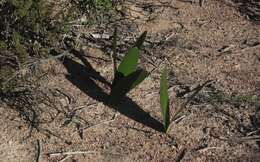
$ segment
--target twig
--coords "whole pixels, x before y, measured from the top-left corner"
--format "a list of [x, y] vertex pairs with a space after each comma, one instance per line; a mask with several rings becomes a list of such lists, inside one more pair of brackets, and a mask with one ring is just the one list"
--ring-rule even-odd
[[41, 160], [41, 143], [39, 139], [38, 138], [36, 145], [37, 149], [36, 147], [37, 151], [36, 158], [36, 162], [40, 162]]
[[27, 67], [31, 66], [35, 64], [39, 63], [39, 64], [47, 62], [50, 60], [60, 59], [61, 58], [66, 56], [70, 56], [70, 55], [68, 51], [66, 51], [58, 55], [54, 56], [50, 56], [49, 58], [43, 59], [33, 62], [29, 64], [27, 64]]
[[255, 49], [259, 47], [260, 47], [260, 44], [255, 44], [257, 45], [247, 47], [240, 50], [238, 50], [231, 53], [244, 52], [250, 49]]
[[79, 131], [86, 131], [88, 129], [99, 126], [100, 125], [107, 124], [111, 122], [115, 121], [116, 118], [118, 114], [116, 113], [111, 120], [104, 121], [95, 125], [83, 127], [83, 128], [78, 129], [71, 134], [73, 135]]
[[251, 50], [256, 49], [260, 47], [260, 44], [256, 44], [256, 45], [243, 48], [239, 50], [237, 50], [231, 51], [230, 50], [230, 49], [224, 51], [224, 52], [220, 52], [221, 53], [216, 56], [221, 56], [221, 54], [224, 54], [222, 53], [229, 51], [230, 51], [230, 52], [229, 54], [236, 54], [240, 53], [245, 52], [248, 50]]
[[64, 162], [68, 159], [72, 157], [72, 155], [70, 155], [63, 158], [63, 159], [58, 162]]
[[76, 111], [74, 112], [81, 110], [90, 106], [92, 106], [98, 104], [97, 102], [92, 102], [94, 103], [90, 103], [86, 105], [79, 106], [74, 108], [73, 111]]
[[199, 3], [200, 7], [203, 7], [204, 3], [204, 0], [199, 0]]
[[184, 150], [183, 148], [177, 157], [175, 161], [176, 162], [181, 162], [181, 161], [184, 157], [186, 153], [187, 149], [185, 147]]
[[99, 152], [95, 151], [76, 151], [74, 152], [59, 152], [49, 153], [46, 155], [51, 156], [58, 156], [71, 155], [86, 154], [95, 154]]
[[239, 138], [229, 139], [231, 140], [243, 142], [244, 141], [250, 141], [251, 140], [256, 141], [260, 141], [260, 135], [254, 135], [256, 136], [251, 136]]
[[51, 131], [47, 129], [43, 128], [40, 128], [38, 129], [44, 132], [42, 133], [46, 133], [44, 134], [48, 136], [51, 135], [61, 140], [65, 143], [69, 145], [73, 143], [72, 142], [64, 138], [59, 136], [60, 135], [57, 135]]
[[250, 131], [252, 132], [247, 133], [247, 136], [250, 136], [254, 134], [258, 134], [256, 133], [260, 131], [260, 128], [254, 131]]
[[211, 136], [212, 136], [219, 139], [224, 141], [235, 142], [240, 142], [253, 141], [257, 142], [260, 141], [260, 135], [257, 135], [245, 137], [238, 138], [240, 137], [222, 137], [216, 136], [211, 134]]
[[206, 147], [208, 148], [204, 148], [197, 151], [199, 152], [202, 153], [200, 152], [205, 152], [212, 149], [217, 149], [219, 147]]
[[193, 100], [193, 99], [203, 88], [205, 86], [211, 82], [213, 81], [211, 80], [206, 81], [204, 84], [201, 85], [198, 85], [197, 87], [192, 90], [193, 92], [194, 90], [193, 94], [190, 95], [185, 103], [181, 104], [179, 109], [177, 109], [173, 117], [172, 116], [172, 121], [177, 120], [177, 118], [181, 112], [187, 105], [189, 102]]
[[160, 61], [158, 65], [156, 67], [153, 63], [152, 65], [155, 67], [149, 72], [151, 74], [152, 73], [159, 68], [164, 61], [162, 61], [164, 60]]
[[175, 123], [178, 123], [186, 117], [187, 117], [187, 115], [183, 115], [179, 117], [174, 120]]
[[198, 86], [191, 91], [195, 91], [194, 92], [191, 96], [190, 95], [184, 105], [184, 106], [188, 106], [187, 105], [191, 100], [192, 102], [192, 100], [203, 88], [204, 87], [211, 82], [213, 81], [211, 80], [206, 81], [204, 84]]
[[67, 56], [70, 54], [67, 52], [65, 52], [61, 54], [56, 56], [52, 56], [46, 59], [41, 60], [37, 61], [36, 61], [32, 63], [27, 64], [24, 68], [22, 68], [17, 71], [9, 78], [4, 82], [3, 82], [2, 86], [3, 84], [3, 88], [5, 88], [5, 87], [8, 83], [19, 75], [21, 71], [22, 71], [33, 65], [37, 64], [38, 63], [40, 64], [48, 61], [53, 59], [57, 59], [61, 58], [65, 56]]
[[75, 100], [75, 97], [70, 94], [62, 89], [57, 88], [53, 89], [56, 91], [67, 98], [69, 103], [69, 104], [77, 102]]

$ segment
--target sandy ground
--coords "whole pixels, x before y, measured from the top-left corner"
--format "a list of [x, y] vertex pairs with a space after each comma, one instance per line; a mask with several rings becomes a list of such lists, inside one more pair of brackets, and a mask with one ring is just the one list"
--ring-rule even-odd
[[[42, 97], [36, 109], [31, 110], [35, 113], [38, 130], [28, 128], [26, 117], [10, 106], [4, 105], [0, 107], [1, 122], [0, 161], [6, 162], [53, 161], [73, 162], [98, 161], [161, 161], [199, 161], [260, 161], [259, 144], [259, 132], [260, 116], [258, 111], [260, 94], [260, 51], [259, 2], [252, 0], [247, 2], [226, 0], [205, 0], [201, 5], [199, 1], [174, 1], [166, 0], [165, 2], [153, 1], [147, 1], [125, 2], [118, 7], [128, 19], [117, 22], [120, 38], [118, 51], [125, 52], [127, 46], [143, 31], [148, 30], [148, 36], [142, 54], [140, 65], [148, 70], [156, 68], [154, 72], [136, 89], [130, 92], [120, 105], [116, 107], [108, 106], [107, 101], [109, 88], [112, 78], [113, 67], [104, 45], [111, 43], [111, 41], [102, 39], [90, 44], [88, 37], [89, 33], [98, 29], [77, 30], [81, 35], [80, 41], [82, 46], [73, 58], [67, 58], [61, 62], [53, 60], [41, 67], [41, 72], [49, 72], [39, 83]], [[160, 132], [161, 121], [159, 99], [159, 76], [164, 63], [170, 70], [169, 80], [170, 84], [169, 92], [171, 113], [175, 113], [193, 92], [192, 90], [206, 81], [210, 81], [183, 110], [179, 119], [174, 121], [168, 134]], [[107, 34], [114, 30], [110, 26], [102, 31]]]

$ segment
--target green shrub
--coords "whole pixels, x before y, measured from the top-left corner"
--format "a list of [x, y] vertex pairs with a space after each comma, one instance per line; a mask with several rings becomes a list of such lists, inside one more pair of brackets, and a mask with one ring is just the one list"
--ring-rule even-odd
[[73, 0], [72, 2], [74, 9], [74, 11], [77, 11], [79, 15], [81, 15], [83, 14], [87, 16], [88, 20], [86, 24], [89, 25], [93, 25], [106, 23], [110, 21], [116, 16], [114, 13], [113, 4], [111, 0]]
[[111, 10], [112, 8], [112, 2], [109, 0], [94, 0], [94, 2], [95, 6], [99, 8], [103, 8], [105, 10]]
[[80, 10], [81, 8], [82, 12], [90, 12], [94, 10], [101, 10], [108, 11], [112, 9], [112, 4], [111, 0], [73, 0], [74, 4], [76, 4], [79, 8]]
[[15, 83], [10, 83], [16, 79], [9, 80], [12, 75], [20, 69], [26, 66], [29, 62], [46, 57], [53, 48], [59, 47], [58, 43], [62, 36], [65, 32], [66, 26], [65, 19], [61, 16], [58, 18], [53, 15], [53, 5], [52, 5], [44, 0], [5, 0], [0, 3], [0, 62], [1, 75], [0, 82], [0, 90], [2, 90], [6, 87], [11, 87], [8, 85], [4, 85], [2, 83], [15, 85]]

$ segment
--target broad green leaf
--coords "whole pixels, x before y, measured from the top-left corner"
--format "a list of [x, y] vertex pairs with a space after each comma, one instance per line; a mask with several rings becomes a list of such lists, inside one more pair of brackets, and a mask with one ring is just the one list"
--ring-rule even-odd
[[136, 47], [128, 49], [128, 52], [123, 59], [120, 64], [116, 72], [116, 74], [113, 82], [113, 86], [115, 86], [119, 80], [120, 81], [123, 78], [134, 72], [136, 70], [139, 56], [139, 49]]
[[138, 49], [142, 49], [141, 48], [145, 40], [147, 33], [147, 31], [144, 31], [141, 35], [137, 40], [135, 44], [135, 45]]
[[164, 131], [167, 132], [168, 127], [170, 123], [169, 105], [168, 86], [168, 82], [167, 79], [168, 73], [166, 68], [165, 68], [162, 73], [160, 83], [160, 99], [161, 109], [164, 125]]
[[134, 48], [130, 48], [120, 64], [117, 71], [120, 73], [121, 73], [125, 76], [129, 75], [130, 74], [135, 71], [137, 66], [139, 54], [139, 49], [135, 47]]
[[125, 77], [116, 84], [112, 89], [110, 94], [111, 98], [111, 102], [115, 104], [116, 103], [120, 102], [123, 97], [132, 89], [134, 88], [142, 82], [149, 74], [149, 73], [142, 69], [140, 69], [135, 71], [129, 75]]

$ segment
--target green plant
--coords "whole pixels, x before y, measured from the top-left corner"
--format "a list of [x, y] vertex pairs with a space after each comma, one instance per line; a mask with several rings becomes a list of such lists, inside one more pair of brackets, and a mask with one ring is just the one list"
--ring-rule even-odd
[[68, 26], [67, 20], [72, 15], [64, 11], [62, 14], [57, 14], [53, 13], [54, 6], [49, 2], [42, 0], [2, 0], [0, 4], [0, 41], [0, 91], [4, 92], [11, 91], [16, 87], [19, 87], [18, 82], [21, 82], [21, 85], [26, 85], [23, 82], [25, 76], [19, 75], [19, 70], [26, 68], [29, 69], [32, 63], [44, 58], [48, 57], [51, 50], [60, 48], [60, 43], [63, 38], [63, 34], [67, 33]]
[[79, 8], [80, 9], [85, 10], [85, 12], [88, 12], [92, 10], [105, 10], [107, 11], [111, 9], [112, 7], [112, 1], [110, 0], [75, 0], [71, 1], [74, 2]]
[[87, 16], [88, 20], [89, 21], [85, 24], [88, 25], [95, 25], [109, 22], [110, 21], [116, 17], [116, 13], [115, 15], [113, 11], [113, 4], [111, 0], [73, 0], [71, 1], [75, 11], [80, 15], [84, 14], [85, 15]]
[[129, 49], [126, 55], [125, 55], [117, 69], [115, 69], [116, 67], [116, 57], [117, 59], [116, 52], [116, 41], [117, 33], [116, 35], [116, 30], [115, 28], [113, 43], [114, 50], [112, 57], [114, 65], [114, 77], [110, 94], [112, 103], [116, 104], [121, 101], [122, 97], [126, 95], [130, 90], [134, 88], [142, 82], [149, 74], [149, 73], [142, 69], [137, 69], [139, 54], [140, 56], [140, 49], [145, 39], [146, 33], [148, 32], [144, 32], [137, 40], [135, 47]]
[[113, 48], [113, 52], [111, 57], [113, 65], [114, 75], [114, 79], [116, 74], [117, 69], [116, 71], [117, 67], [117, 55], [116, 51], [117, 45], [117, 28], [114, 29], [113, 39], [112, 48]]
[[105, 10], [111, 10], [112, 8], [112, 4], [111, 0], [94, 0], [94, 5], [99, 8], [103, 8]]
[[164, 130], [165, 133], [167, 133], [170, 123], [170, 117], [169, 108], [169, 104], [168, 87], [168, 83], [167, 79], [168, 73], [166, 68], [165, 67], [161, 75], [160, 84], [160, 98], [161, 112], [163, 120]]

